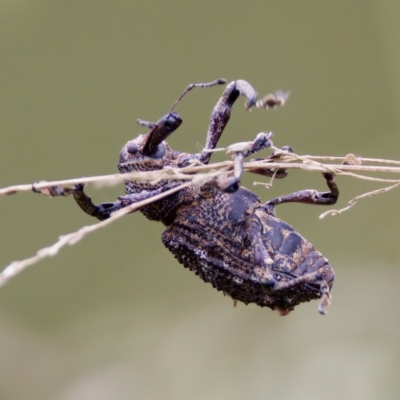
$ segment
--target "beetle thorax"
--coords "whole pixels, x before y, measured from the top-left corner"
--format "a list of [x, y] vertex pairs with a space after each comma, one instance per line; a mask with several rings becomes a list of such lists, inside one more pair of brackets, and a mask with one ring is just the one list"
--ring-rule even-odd
[[[174, 161], [178, 153], [173, 151], [165, 141], [159, 144], [156, 153], [151, 157], [144, 155], [142, 151], [146, 140], [146, 135], [141, 135], [138, 137], [128, 142], [122, 149], [120, 155], [120, 160], [118, 167], [121, 173], [126, 173], [139, 171], [142, 172], [150, 172], [160, 170], [167, 166], [174, 166]], [[148, 181], [143, 181], [136, 180], [125, 182], [125, 189], [127, 194], [136, 194], [148, 192], [161, 193], [176, 186], [181, 182], [173, 180], [160, 180], [155, 183]], [[144, 207], [141, 211], [149, 220], [163, 220], [164, 216], [169, 213], [174, 204], [174, 201], [164, 199]]]

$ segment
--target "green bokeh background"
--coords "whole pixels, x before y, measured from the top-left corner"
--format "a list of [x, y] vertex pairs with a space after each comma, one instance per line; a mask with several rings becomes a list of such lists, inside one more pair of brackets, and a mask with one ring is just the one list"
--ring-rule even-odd
[[[231, 301], [179, 265], [159, 241], [163, 227], [134, 213], [22, 273], [0, 291], [0, 399], [82, 400], [135, 399], [399, 399], [400, 393], [399, 190], [361, 201], [354, 208], [336, 218], [317, 219], [323, 208], [300, 205], [281, 205], [277, 212], [315, 245], [330, 261], [337, 272], [329, 316], [319, 317], [315, 302], [302, 305], [286, 318], [253, 305], [233, 307]], [[275, 111], [249, 113], [238, 103], [220, 145], [253, 139], [258, 132], [272, 129], [276, 146], [290, 144], [299, 154], [344, 155], [350, 152], [367, 157], [399, 159], [400, 131], [400, 2], [396, 1], [146, 1], [58, 1], [0, 0], [0, 185], [114, 173], [122, 145], [144, 130], [136, 125], [136, 118], [155, 120], [164, 114], [188, 83], [220, 78], [249, 80], [261, 95], [277, 89], [292, 90], [287, 106]], [[78, 210], [71, 198], [50, 199], [27, 193], [0, 199], [1, 266], [32, 255], [39, 249], [56, 241], [59, 236], [95, 222]], [[168, 141], [177, 150], [195, 152], [204, 144], [209, 115], [223, 88], [195, 90], [177, 107], [185, 123]], [[306, 187], [325, 190], [321, 176], [297, 170], [269, 190], [257, 189], [263, 200]], [[340, 207], [357, 194], [380, 187], [376, 184], [342, 177], [336, 179], [341, 190]], [[112, 200], [124, 190], [120, 187], [103, 189], [87, 188], [96, 202]], [[251, 186], [251, 177], [245, 177], [244, 184]]]

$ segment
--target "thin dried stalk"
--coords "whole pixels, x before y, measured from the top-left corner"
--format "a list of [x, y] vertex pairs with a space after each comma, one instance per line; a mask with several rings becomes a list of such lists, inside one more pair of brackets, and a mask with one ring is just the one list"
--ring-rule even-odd
[[[123, 216], [134, 212], [147, 205], [192, 185], [200, 185], [218, 175], [230, 173], [235, 165], [232, 160], [206, 165], [192, 165], [182, 169], [167, 168], [157, 171], [135, 172], [124, 174], [116, 174], [37, 183], [33, 184], [15, 185], [0, 189], [0, 196], [32, 191], [33, 187], [37, 190], [44, 192], [47, 187], [54, 186], [68, 187], [78, 183], [93, 183], [98, 186], [107, 185], [113, 185], [128, 181], [147, 181], [154, 183], [164, 180], [182, 180], [182, 185], [146, 200], [128, 206], [113, 213], [109, 219], [82, 228], [77, 231], [60, 237], [58, 241], [52, 245], [38, 251], [35, 256], [19, 261], [14, 261], [0, 273], [0, 287], [29, 266], [34, 264], [47, 257], [56, 255], [63, 246], [75, 244], [91, 232], [102, 228], [112, 223]], [[338, 210], [331, 210], [319, 215], [322, 219], [327, 215], [338, 215], [352, 207], [360, 199], [383, 193], [400, 186], [400, 179], [389, 179], [360, 174], [361, 173], [400, 173], [400, 166], [324, 164], [320, 160], [338, 161], [342, 162], [345, 158], [333, 156], [303, 156], [283, 152], [278, 159], [261, 161], [252, 161], [244, 164], [244, 172], [251, 172], [261, 168], [286, 169], [300, 169], [317, 173], [329, 172], [336, 175], [390, 184], [390, 186], [362, 194], [351, 200], [346, 207]], [[357, 158], [361, 162], [370, 163], [400, 165], [400, 161], [365, 158]], [[268, 183], [255, 182], [255, 184], [262, 184], [267, 188], [272, 186], [275, 174]], [[216, 149], [229, 151], [234, 147], [230, 146], [226, 149]]]
[[92, 225], [82, 227], [77, 231], [61, 236], [57, 242], [50, 246], [42, 249], [37, 252], [35, 256], [19, 261], [15, 261], [8, 265], [0, 274], [0, 288], [12, 278], [29, 266], [41, 261], [42, 259], [56, 255], [60, 249], [67, 245], [74, 245], [88, 234], [104, 227], [112, 223], [123, 216], [136, 211], [148, 204], [161, 199], [191, 185], [189, 182], [181, 185], [154, 197], [128, 206], [113, 213], [110, 218]]
[[[123, 174], [115, 174], [99, 176], [85, 177], [64, 180], [52, 181], [42, 181], [38, 183], [17, 185], [10, 186], [0, 189], [0, 196], [32, 191], [33, 187], [39, 190], [51, 186], [71, 186], [78, 183], [93, 183], [98, 186], [107, 185], [113, 185], [127, 181], [147, 181], [156, 183], [160, 180], [172, 179], [176, 180], [189, 181], [194, 179], [193, 173], [214, 170], [218, 171], [226, 168], [233, 169], [233, 160], [207, 165], [186, 167], [181, 169], [167, 168], [157, 171], [135, 172]], [[366, 166], [360, 166], [317, 163], [308, 158], [303, 163], [283, 162], [276, 162], [272, 163], [263, 161], [244, 163], [244, 172], [251, 172], [260, 168], [289, 169], [299, 169], [317, 172], [331, 172], [336, 175], [349, 176], [361, 179], [382, 182], [394, 183], [399, 181], [398, 180], [378, 178], [354, 174], [353, 171], [364, 172], [377, 172], [400, 173], [400, 167]], [[215, 172], [209, 172], [210, 176], [215, 174]]]
[[321, 219], [328, 215], [337, 216], [341, 214], [342, 212], [346, 211], [352, 207], [357, 203], [357, 201], [363, 198], [370, 197], [376, 195], [385, 193], [399, 186], [400, 186], [400, 182], [397, 183], [388, 187], [383, 188], [368, 192], [358, 196], [349, 201], [347, 207], [337, 210], [330, 210], [326, 212], [321, 214], [319, 217]]

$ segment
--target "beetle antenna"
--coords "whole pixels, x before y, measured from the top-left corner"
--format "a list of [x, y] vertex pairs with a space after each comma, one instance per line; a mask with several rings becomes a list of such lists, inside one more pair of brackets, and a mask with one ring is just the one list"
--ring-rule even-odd
[[169, 112], [170, 113], [174, 110], [177, 105], [189, 91], [196, 87], [200, 87], [202, 88], [225, 84], [227, 82], [225, 78], [221, 78], [211, 82], [201, 83], [195, 83], [189, 84], [182, 94], [180, 96], [175, 102], [171, 108]]
[[156, 123], [149, 121], [138, 119], [137, 120], [137, 124], [141, 126], [148, 127], [146, 128], [153, 129], [155, 127]]

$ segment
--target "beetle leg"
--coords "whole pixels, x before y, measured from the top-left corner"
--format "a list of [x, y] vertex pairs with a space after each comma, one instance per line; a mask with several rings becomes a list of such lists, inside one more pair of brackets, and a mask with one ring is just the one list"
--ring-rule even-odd
[[241, 177], [243, 170], [243, 159], [244, 157], [242, 152], [236, 152], [234, 159], [234, 175], [230, 176], [222, 175], [212, 179], [210, 184], [215, 187], [220, 191], [228, 193], [232, 193], [238, 190]]
[[264, 204], [267, 206], [274, 206], [278, 204], [290, 202], [297, 202], [309, 204], [324, 205], [332, 205], [336, 203], [339, 195], [339, 191], [337, 186], [333, 180], [333, 175], [330, 173], [322, 173], [326, 181], [327, 185], [330, 190], [329, 192], [319, 192], [315, 190], [304, 190], [292, 193], [269, 200]]
[[[272, 137], [272, 132], [262, 132], [257, 135], [255, 140], [251, 142], [248, 142], [243, 144], [244, 146], [243, 150], [239, 150], [242, 152], [244, 157], [247, 157], [259, 151], [270, 147], [272, 143], [271, 142], [270, 138]], [[228, 147], [228, 153], [235, 149], [236, 147], [240, 147], [240, 143], [236, 144], [234, 144]]]
[[93, 203], [90, 197], [85, 194], [83, 184], [76, 184], [73, 188], [67, 187], [63, 188], [59, 186], [51, 186], [40, 189], [32, 188], [35, 193], [40, 193], [54, 197], [59, 196], [67, 196], [72, 194], [76, 202], [83, 211], [89, 215], [95, 217], [100, 220], [104, 220], [109, 218], [113, 212], [140, 201], [145, 200], [162, 193], [163, 188], [151, 191], [144, 190], [140, 192], [126, 195], [118, 197], [118, 200], [111, 202], [107, 202], [96, 205]]
[[111, 202], [107, 202], [96, 205], [93, 203], [90, 197], [85, 194], [83, 184], [76, 184], [73, 188], [69, 187], [51, 186], [40, 189], [36, 189], [34, 184], [32, 188], [33, 192], [47, 195], [52, 197], [73, 195], [74, 199], [81, 209], [87, 214], [100, 220], [104, 220], [109, 218], [113, 212], [126, 207], [137, 202], [145, 200], [162, 193], [163, 188], [150, 191], [144, 190], [138, 193], [127, 194], [123, 196], [119, 196], [117, 201]]
[[210, 160], [212, 153], [206, 150], [215, 149], [220, 138], [230, 118], [233, 105], [240, 95], [244, 95], [247, 99], [246, 104], [246, 108], [249, 109], [256, 104], [257, 94], [253, 87], [246, 81], [241, 80], [230, 82], [227, 86], [221, 97], [214, 108], [211, 115], [207, 136], [206, 143], [204, 151], [196, 156], [203, 163], [208, 164]]
[[76, 184], [72, 193], [75, 201], [83, 211], [91, 216], [95, 217], [100, 220], [104, 220], [109, 218], [112, 212], [124, 207], [119, 200], [112, 202], [108, 202], [97, 205], [94, 204], [91, 199], [84, 191], [84, 184]]
[[[264, 176], [273, 177], [277, 179], [281, 179], [286, 177], [288, 175], [287, 170], [282, 168], [278, 169], [270, 168], [260, 168], [253, 170], [249, 171], [249, 172]], [[293, 153], [293, 149], [289, 146], [283, 146], [280, 150], [273, 153], [265, 159], [261, 158], [259, 158], [249, 161], [251, 162], [266, 161], [272, 163], [274, 159], [279, 158], [280, 155], [282, 151], [289, 153]]]
[[266, 249], [262, 240], [262, 224], [256, 216], [252, 216], [246, 221], [245, 230], [246, 236], [250, 242], [253, 250], [254, 262], [253, 279], [257, 282], [270, 289], [275, 287], [278, 282], [274, 279], [272, 271], [270, 267], [273, 263], [273, 261], [269, 255], [267, 249]]
[[228, 147], [228, 152], [234, 152], [234, 175], [229, 177], [223, 176], [214, 179], [211, 184], [224, 192], [231, 193], [238, 190], [240, 181], [243, 171], [243, 162], [244, 158], [256, 152], [271, 146], [271, 140], [270, 142], [271, 133], [260, 132], [253, 142], [238, 143]]
[[73, 192], [73, 195], [76, 202], [82, 210], [88, 214], [101, 220], [104, 220], [109, 218], [113, 212], [126, 207], [130, 205], [150, 198], [163, 192], [163, 188], [151, 191], [144, 190], [138, 193], [133, 193], [118, 197], [118, 201], [102, 203], [98, 205], [93, 204], [90, 197], [85, 194], [83, 189], [83, 185], [77, 184]]

